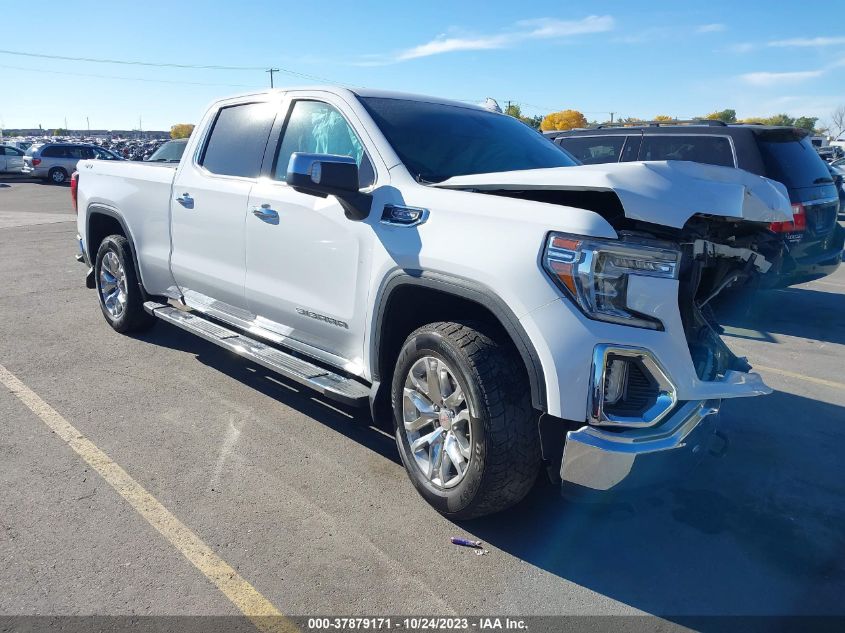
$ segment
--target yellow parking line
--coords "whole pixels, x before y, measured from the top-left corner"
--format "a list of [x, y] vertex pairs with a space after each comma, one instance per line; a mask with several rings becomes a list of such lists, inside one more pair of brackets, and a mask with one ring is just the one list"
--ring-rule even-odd
[[766, 372], [770, 372], [793, 378], [838, 389], [845, 390], [845, 383], [841, 383], [824, 379], [809, 376], [781, 369], [768, 367], [755, 364], [754, 369], [760, 370]]
[[283, 616], [281, 612], [186, 526], [107, 455], [0, 363], [0, 382], [64, 441], [172, 545], [222, 592], [261, 632], [294, 632], [299, 630], [295, 624]]

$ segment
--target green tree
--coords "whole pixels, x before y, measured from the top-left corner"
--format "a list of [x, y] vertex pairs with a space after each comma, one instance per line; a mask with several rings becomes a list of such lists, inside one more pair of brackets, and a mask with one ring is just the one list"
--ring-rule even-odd
[[793, 125], [796, 127], [802, 128], [811, 131], [815, 131], [818, 117], [812, 117], [803, 116], [795, 118]]
[[523, 119], [520, 105], [515, 103], [511, 103], [504, 109], [504, 114], [511, 116], [518, 119]]
[[516, 118], [525, 124], [535, 129], [539, 129], [541, 123], [544, 117], [537, 115], [531, 117], [523, 115], [519, 104], [511, 103], [505, 108], [504, 113], [505, 114]]
[[623, 117], [625, 118], [620, 117], [615, 123], [617, 125], [627, 126], [636, 125], [644, 124], [644, 120], [637, 117]]
[[736, 112], [734, 109], [726, 109], [724, 110], [711, 112], [703, 117], [702, 118], [706, 120], [717, 120], [722, 121], [726, 123], [737, 123]]
[[194, 128], [194, 124], [176, 124], [171, 126], [171, 130], [170, 134], [172, 139], [188, 138], [191, 134]]
[[53, 130], [52, 135], [53, 136], [64, 136], [68, 134], [68, 130], [64, 128], [58, 128]]
[[764, 120], [767, 125], [786, 126], [793, 126], [795, 123], [795, 119], [791, 117], [787, 114], [780, 114], [774, 115]]

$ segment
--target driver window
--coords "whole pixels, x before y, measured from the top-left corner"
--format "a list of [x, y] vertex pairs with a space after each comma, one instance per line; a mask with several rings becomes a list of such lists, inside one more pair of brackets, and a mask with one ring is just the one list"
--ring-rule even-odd
[[296, 152], [341, 155], [355, 158], [359, 168], [359, 186], [363, 188], [373, 184], [375, 175], [372, 166], [357, 135], [341, 114], [333, 107], [325, 103], [314, 101], [296, 101], [293, 105], [277, 155], [274, 178], [278, 180], [284, 180], [291, 155]]

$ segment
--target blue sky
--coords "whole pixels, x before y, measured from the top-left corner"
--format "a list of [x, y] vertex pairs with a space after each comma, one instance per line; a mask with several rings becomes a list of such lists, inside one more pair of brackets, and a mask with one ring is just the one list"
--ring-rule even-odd
[[520, 103], [527, 115], [568, 108], [582, 110], [589, 119], [605, 120], [609, 115], [650, 118], [658, 114], [686, 117], [732, 107], [742, 116], [784, 113], [824, 117], [845, 101], [845, 3], [835, 0], [805, 8], [784, 2], [711, 1], [686, 7], [680, 2], [619, 1], [445, 2], [313, 2], [154, 0], [139, 2], [77, 0], [62, 4], [61, 16], [26, 2], [4, 2], [2, 50], [49, 55], [197, 65], [248, 67], [256, 70], [193, 69], [72, 61], [0, 53], [0, 123], [7, 127], [58, 127], [85, 128], [87, 116], [92, 128], [132, 128], [165, 129], [175, 122], [196, 122], [207, 103], [220, 96], [268, 86], [268, 75], [260, 69], [273, 66], [307, 75], [276, 74], [276, 86], [311, 85], [324, 78], [338, 83], [423, 93], [477, 102], [487, 97]]

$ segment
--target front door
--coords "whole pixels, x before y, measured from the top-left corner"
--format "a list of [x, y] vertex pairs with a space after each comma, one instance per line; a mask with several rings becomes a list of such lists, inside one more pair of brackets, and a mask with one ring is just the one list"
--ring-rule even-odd
[[251, 189], [246, 222], [246, 295], [250, 311], [258, 315], [260, 325], [297, 342], [338, 357], [332, 360], [357, 374], [362, 366], [362, 349], [368, 276], [371, 257], [372, 227], [365, 222], [349, 221], [335, 196], [321, 198], [296, 192], [283, 181], [291, 154], [295, 152], [318, 153], [352, 156], [358, 161], [361, 188], [371, 186], [375, 178], [372, 164], [358, 134], [339, 109], [326, 100], [303, 99], [292, 100], [272, 170]]
[[250, 191], [258, 177], [266, 144], [275, 114], [275, 107], [265, 101], [229, 104], [218, 111], [202, 146], [192, 155], [185, 154], [174, 183], [171, 204], [172, 242], [171, 267], [174, 278], [189, 305], [211, 299], [241, 310], [247, 308], [244, 293], [245, 255], [244, 225]]

